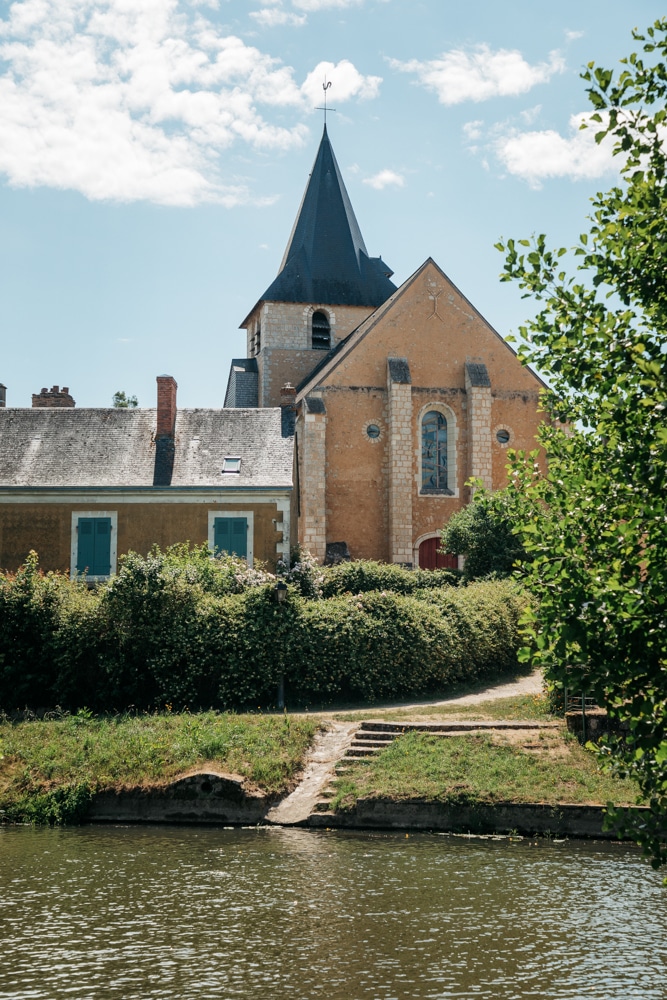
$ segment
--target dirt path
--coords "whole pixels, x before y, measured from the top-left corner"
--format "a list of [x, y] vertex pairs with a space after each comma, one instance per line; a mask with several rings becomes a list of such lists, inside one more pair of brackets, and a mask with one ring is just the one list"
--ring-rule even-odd
[[406, 722], [412, 710], [449, 705], [456, 706], [474, 705], [486, 701], [496, 700], [509, 697], [539, 694], [543, 689], [542, 675], [537, 672], [518, 680], [496, 685], [492, 685], [476, 693], [436, 700], [421, 702], [393, 702], [370, 708], [366, 705], [353, 706], [335, 710], [309, 713], [325, 719], [331, 719], [339, 715], [354, 712], [391, 711], [400, 709], [406, 711]]

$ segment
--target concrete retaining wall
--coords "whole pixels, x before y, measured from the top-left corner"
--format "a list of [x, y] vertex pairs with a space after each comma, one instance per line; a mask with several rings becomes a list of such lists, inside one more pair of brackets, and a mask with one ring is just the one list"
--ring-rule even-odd
[[524, 835], [547, 834], [585, 838], [616, 839], [615, 832], [603, 830], [603, 808], [599, 806], [521, 804], [507, 803], [468, 805], [457, 805], [415, 800], [400, 802], [377, 799], [360, 799], [353, 810], [337, 813], [313, 813], [307, 824], [314, 827], [372, 828], [481, 833], [507, 833], [516, 832]]

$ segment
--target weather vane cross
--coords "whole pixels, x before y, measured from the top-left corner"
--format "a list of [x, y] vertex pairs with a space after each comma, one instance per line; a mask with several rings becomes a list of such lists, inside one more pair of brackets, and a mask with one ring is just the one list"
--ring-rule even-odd
[[336, 111], [336, 109], [334, 108], [327, 107], [327, 93], [328, 89], [332, 87], [332, 82], [327, 80], [325, 76], [323, 85], [322, 86], [324, 94], [324, 102], [323, 106], [317, 107], [316, 110], [322, 110], [324, 113], [324, 124], [326, 128], [326, 121], [327, 111]]

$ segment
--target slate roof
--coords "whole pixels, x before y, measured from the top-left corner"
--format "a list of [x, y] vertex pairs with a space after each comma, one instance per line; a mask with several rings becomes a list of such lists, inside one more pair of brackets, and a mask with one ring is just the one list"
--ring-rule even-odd
[[243, 408], [258, 407], [258, 367], [256, 358], [248, 358], [246, 359], [232, 359], [224, 403], [224, 407]]
[[381, 259], [369, 257], [325, 127], [321, 142], [302, 202], [277, 276], [260, 300], [377, 307], [397, 289], [390, 277], [393, 272]]
[[[177, 412], [172, 469], [167, 483], [156, 477], [156, 409], [9, 409], [0, 409], [0, 488], [61, 487], [150, 487], [156, 485], [174, 488], [287, 487], [292, 486], [293, 424], [284, 420], [280, 408], [252, 409], [182, 409]], [[221, 473], [225, 456], [241, 456], [240, 473]]]
[[471, 387], [478, 387], [491, 388], [491, 383], [487, 368], [485, 364], [480, 362], [466, 362], [465, 367], [466, 371]]
[[388, 358], [388, 365], [389, 375], [392, 383], [407, 384], [411, 384], [411, 375], [408, 360], [405, 358]]

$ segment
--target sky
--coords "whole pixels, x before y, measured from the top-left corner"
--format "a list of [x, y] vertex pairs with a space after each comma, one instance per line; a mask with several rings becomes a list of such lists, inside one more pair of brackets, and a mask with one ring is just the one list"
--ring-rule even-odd
[[441, 0], [23, 0], [0, 2], [0, 381], [7, 386], [7, 406], [28, 406], [43, 386], [67, 385], [79, 406], [109, 406], [117, 389], [136, 396], [142, 406], [155, 406], [155, 376], [168, 373], [177, 379], [180, 407], [222, 407], [230, 360], [247, 354], [241, 322], [276, 275], [321, 137], [323, 82], [329, 82], [327, 128], [369, 253], [388, 262], [399, 285], [431, 256], [501, 335], [515, 331], [532, 310], [516, 286], [498, 282], [503, 259], [493, 245], [500, 239], [545, 232], [554, 244], [571, 246], [585, 228], [592, 195], [613, 185], [618, 169], [608, 147], [595, 145], [592, 131], [578, 128], [589, 107], [580, 73], [588, 62], [611, 68], [637, 47], [630, 32], [665, 14], [654, 0], [563, 0], [559, 2], [476, 0], [463, 5]]

